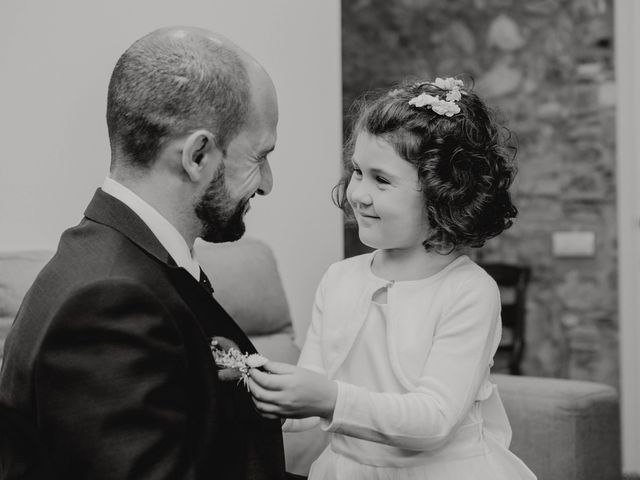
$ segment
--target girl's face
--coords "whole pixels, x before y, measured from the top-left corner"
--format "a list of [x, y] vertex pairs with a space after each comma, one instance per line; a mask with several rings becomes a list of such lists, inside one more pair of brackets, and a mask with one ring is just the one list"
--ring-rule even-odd
[[352, 161], [354, 170], [347, 189], [347, 198], [354, 211], [358, 223], [360, 240], [367, 246], [380, 249], [405, 249], [419, 247], [427, 237], [428, 225], [423, 196], [419, 188], [417, 169], [398, 155], [390, 144], [381, 138], [363, 132], [359, 134], [356, 140]]

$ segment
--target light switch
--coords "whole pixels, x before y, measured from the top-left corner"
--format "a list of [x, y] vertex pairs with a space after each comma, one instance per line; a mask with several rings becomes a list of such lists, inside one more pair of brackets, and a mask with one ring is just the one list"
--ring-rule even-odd
[[559, 231], [552, 233], [552, 252], [555, 257], [561, 257], [580, 258], [593, 257], [595, 254], [595, 233], [592, 231]]

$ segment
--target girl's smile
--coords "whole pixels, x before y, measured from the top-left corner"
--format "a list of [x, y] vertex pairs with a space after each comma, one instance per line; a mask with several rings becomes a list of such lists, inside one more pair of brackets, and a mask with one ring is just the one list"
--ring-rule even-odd
[[371, 213], [367, 213], [363, 211], [357, 211], [355, 212], [357, 216], [363, 219], [364, 220], [372, 220], [381, 219], [378, 216]]

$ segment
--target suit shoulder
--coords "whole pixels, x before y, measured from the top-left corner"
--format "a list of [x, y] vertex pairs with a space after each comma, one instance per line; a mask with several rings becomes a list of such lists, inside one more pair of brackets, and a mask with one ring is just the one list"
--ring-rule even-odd
[[85, 219], [81, 224], [66, 231], [61, 238], [57, 252], [43, 271], [44, 275], [53, 276], [71, 284], [82, 284], [110, 277], [130, 278], [145, 283], [151, 279], [156, 279], [163, 266], [160, 262], [156, 261], [128, 238], [113, 228]]

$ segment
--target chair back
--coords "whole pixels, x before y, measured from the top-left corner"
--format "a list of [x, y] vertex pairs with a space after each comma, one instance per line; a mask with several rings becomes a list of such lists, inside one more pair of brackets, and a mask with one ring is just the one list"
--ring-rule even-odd
[[508, 358], [508, 372], [516, 376], [521, 374], [521, 363], [525, 346], [526, 296], [531, 273], [529, 266], [500, 263], [489, 263], [481, 265], [497, 283], [501, 292], [503, 338], [498, 349], [498, 355], [505, 354]]

